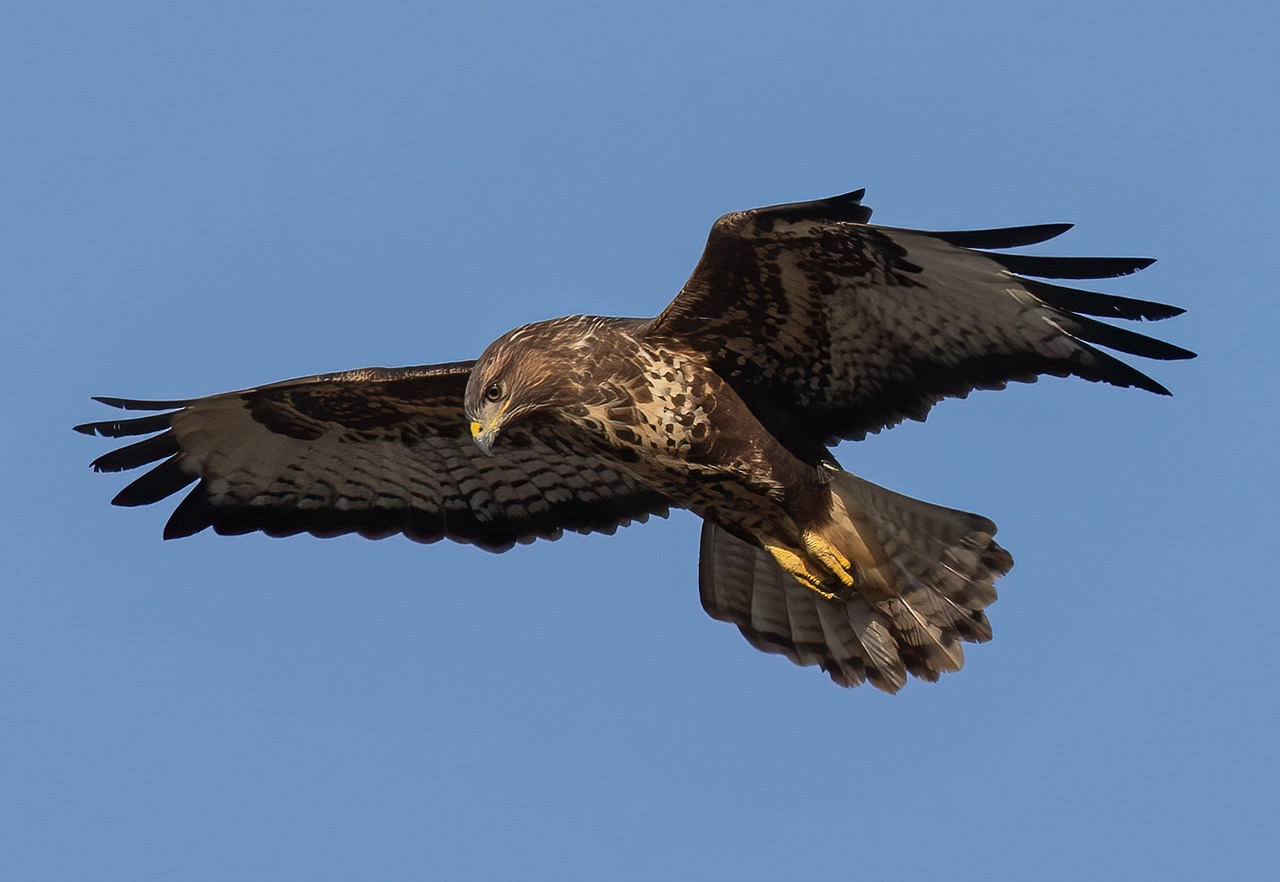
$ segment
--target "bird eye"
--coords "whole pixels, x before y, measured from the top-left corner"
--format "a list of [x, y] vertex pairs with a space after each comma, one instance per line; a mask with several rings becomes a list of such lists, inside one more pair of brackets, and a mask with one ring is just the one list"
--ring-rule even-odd
[[497, 401], [503, 397], [503, 387], [500, 382], [496, 381], [487, 386], [483, 396], [490, 401]]

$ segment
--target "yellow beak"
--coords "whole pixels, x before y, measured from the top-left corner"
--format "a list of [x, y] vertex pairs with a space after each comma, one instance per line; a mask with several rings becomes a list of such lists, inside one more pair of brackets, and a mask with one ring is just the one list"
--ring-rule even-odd
[[492, 455], [493, 434], [479, 421], [471, 421], [470, 426], [470, 431], [474, 442], [477, 448], [483, 453], [487, 455]]
[[503, 424], [503, 418], [511, 405], [511, 400], [507, 400], [496, 414], [492, 415], [487, 425], [477, 420], [471, 420], [470, 425], [470, 431], [474, 442], [479, 449], [487, 455], [492, 455], [492, 447], [499, 430]]

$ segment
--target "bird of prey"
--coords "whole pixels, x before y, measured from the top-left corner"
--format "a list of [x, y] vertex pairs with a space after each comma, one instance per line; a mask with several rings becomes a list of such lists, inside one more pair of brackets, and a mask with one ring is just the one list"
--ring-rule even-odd
[[572, 316], [522, 326], [499, 337], [476, 361], [317, 375], [191, 400], [96, 399], [118, 408], [154, 414], [78, 425], [78, 431], [115, 438], [150, 436], [99, 457], [92, 467], [110, 473], [157, 463], [114, 497], [118, 506], [148, 505], [195, 484], [166, 522], [165, 538], [189, 536], [211, 526], [219, 534], [407, 536], [422, 543], [447, 538], [495, 551], [570, 531], [603, 533], [679, 506], [703, 518], [699, 574], [701, 601], [710, 616], [736, 625], [754, 647], [823, 669], [842, 687], [866, 683], [896, 693], [911, 675], [932, 681], [963, 666], [963, 644], [991, 639], [985, 608], [997, 598], [993, 583], [1013, 565], [987, 518], [904, 497], [842, 470], [830, 447], [927, 414], [937, 401], [1044, 375], [1071, 376], [1168, 395], [1162, 385], [1098, 347], [1161, 360], [1193, 357], [1184, 349], [1089, 317], [1160, 320], [1183, 312], [1174, 306], [1063, 287], [1042, 279], [1095, 279], [1127, 275], [1152, 263], [1150, 259], [1053, 257], [1000, 252], [1045, 241], [1068, 230], [1068, 223], [938, 233], [873, 225], [861, 190], [830, 198], [730, 213], [716, 220], [700, 261], [675, 299], [654, 319]]

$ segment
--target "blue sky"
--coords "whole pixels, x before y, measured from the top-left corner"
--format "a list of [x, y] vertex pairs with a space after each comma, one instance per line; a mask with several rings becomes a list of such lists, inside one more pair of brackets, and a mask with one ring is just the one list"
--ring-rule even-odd
[[[0, 489], [7, 503], [0, 647], [0, 876], [13, 880], [561, 878], [1264, 879], [1279, 860], [1276, 750], [1275, 285], [1277, 14], [1269, 4], [597, 4], [41, 3], [0, 12], [0, 292], [0, 355], [8, 382]], [[1152, 255], [1161, 262], [1104, 290], [1184, 305], [1189, 314], [1150, 329], [1202, 354], [1195, 362], [1148, 364], [1173, 399], [1057, 379], [941, 405], [930, 418], [837, 451], [845, 466], [902, 492], [992, 516], [1018, 562], [991, 613], [997, 637], [939, 685], [913, 683], [897, 696], [837, 689], [818, 673], [757, 652], [697, 604], [697, 520], [686, 513], [607, 537], [572, 537], [500, 555], [394, 539], [159, 538], [167, 507], [122, 511], [107, 504], [123, 481], [86, 468], [108, 446], [69, 427], [108, 414], [88, 396], [188, 397], [331, 369], [468, 359], [511, 325], [565, 313], [656, 314], [695, 264], [711, 221], [722, 212], [861, 187], [882, 224], [936, 228], [1075, 221], [1053, 253]]]

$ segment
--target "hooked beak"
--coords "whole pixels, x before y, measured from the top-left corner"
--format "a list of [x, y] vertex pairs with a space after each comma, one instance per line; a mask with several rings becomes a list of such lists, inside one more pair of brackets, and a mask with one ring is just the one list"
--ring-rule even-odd
[[486, 428], [480, 421], [471, 421], [470, 425], [470, 429], [473, 441], [478, 449], [486, 455], [492, 456], [492, 446], [494, 439], [494, 431], [490, 428]]
[[470, 425], [470, 430], [473, 441], [479, 450], [486, 455], [493, 456], [492, 447], [499, 434], [499, 430], [505, 423], [504, 417], [511, 405], [511, 401], [507, 400], [498, 412], [488, 416], [487, 423], [472, 418]]

